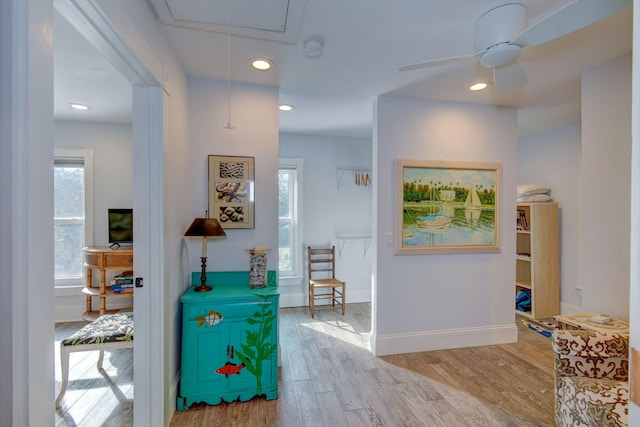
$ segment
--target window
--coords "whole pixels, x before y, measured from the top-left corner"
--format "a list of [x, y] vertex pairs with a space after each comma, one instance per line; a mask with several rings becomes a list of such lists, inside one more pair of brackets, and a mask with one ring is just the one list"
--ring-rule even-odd
[[281, 158], [279, 168], [279, 270], [280, 279], [281, 283], [292, 282], [300, 283], [303, 276], [303, 269], [302, 226], [301, 222], [302, 214], [302, 169], [303, 159]]
[[80, 285], [84, 283], [83, 255], [82, 248], [92, 244], [93, 229], [92, 225], [93, 211], [92, 188], [92, 162], [93, 154], [92, 150], [56, 150], [54, 160], [54, 280], [56, 286]]

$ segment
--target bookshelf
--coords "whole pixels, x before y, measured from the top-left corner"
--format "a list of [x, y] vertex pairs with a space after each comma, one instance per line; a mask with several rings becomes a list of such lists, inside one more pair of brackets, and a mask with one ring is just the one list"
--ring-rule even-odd
[[556, 202], [547, 202], [543, 203], [526, 203], [517, 205], [516, 253], [515, 258], [516, 264], [515, 293], [525, 289], [531, 293], [531, 311], [524, 311], [515, 310], [517, 314], [527, 317], [537, 319], [552, 317], [560, 313], [559, 300], [559, 249], [558, 226], [558, 207]]
[[[84, 266], [86, 270], [86, 285], [81, 292], [86, 296], [86, 310], [81, 317], [88, 321], [92, 321], [101, 315], [114, 313], [123, 309], [107, 309], [106, 305], [107, 299], [117, 297], [132, 297], [132, 293], [115, 293], [110, 284], [107, 284], [106, 271], [111, 270], [133, 270], [133, 249], [111, 249], [107, 247], [87, 247], [83, 249], [84, 257]], [[99, 310], [93, 309], [92, 300], [95, 298], [99, 299]], [[99, 275], [97, 284], [94, 283], [94, 270], [98, 270]]]

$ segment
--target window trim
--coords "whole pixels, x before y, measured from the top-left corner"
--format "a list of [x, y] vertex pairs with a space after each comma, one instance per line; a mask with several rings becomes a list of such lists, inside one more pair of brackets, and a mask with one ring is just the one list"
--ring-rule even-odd
[[[93, 190], [93, 175], [94, 171], [93, 164], [93, 149], [70, 149], [56, 148], [54, 151], [54, 161], [67, 159], [72, 160], [77, 160], [82, 159], [84, 171], [84, 188], [85, 192], [84, 197], [85, 204], [84, 209], [85, 213], [84, 228], [84, 246], [93, 246], [94, 215]], [[56, 279], [54, 275], [55, 296], [60, 296], [70, 294], [64, 290], [73, 289], [74, 296], [77, 292], [76, 288], [85, 286], [85, 275], [80, 278], [69, 279], [71, 278]]]
[[293, 230], [294, 234], [294, 241], [293, 245], [295, 249], [295, 260], [296, 268], [292, 276], [283, 276], [279, 271], [279, 284], [284, 286], [291, 285], [298, 285], [303, 283], [304, 275], [304, 267], [303, 228], [303, 199], [302, 195], [303, 185], [303, 175], [304, 158], [279, 158], [279, 171], [282, 169], [292, 169], [296, 170], [296, 178], [293, 183], [294, 187], [294, 204], [293, 208], [295, 219], [295, 225]]

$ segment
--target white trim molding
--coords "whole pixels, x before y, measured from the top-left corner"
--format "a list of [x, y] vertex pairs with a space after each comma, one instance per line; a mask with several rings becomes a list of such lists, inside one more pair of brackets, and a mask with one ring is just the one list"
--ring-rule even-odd
[[479, 327], [416, 332], [412, 333], [381, 335], [377, 335], [375, 346], [375, 355], [380, 356], [458, 348], [512, 343], [517, 341], [518, 330], [515, 324]]
[[[280, 308], [295, 307], [303, 307], [308, 306], [308, 285], [305, 283], [303, 290], [297, 292], [287, 291], [287, 286], [280, 286], [281, 295], [280, 296]], [[348, 284], [347, 282], [347, 300], [346, 310], [349, 311], [349, 304], [356, 303], [371, 302], [371, 293], [369, 290], [349, 291]]]
[[[134, 383], [136, 398], [133, 418], [135, 427], [168, 425], [170, 420], [164, 409], [171, 406], [166, 404], [164, 373], [165, 350], [164, 293], [164, 237], [163, 184], [164, 105], [162, 84], [163, 78], [162, 64], [117, 2], [104, 2], [100, 4], [99, 0], [54, 0], [55, 8], [92, 44], [113, 63], [114, 67], [133, 85], [133, 115], [132, 119], [134, 172], [133, 179], [133, 205], [136, 228], [136, 240], [134, 244], [135, 263], [134, 274], [144, 279], [144, 286], [137, 289], [134, 304], [134, 313], [136, 321], [136, 345], [134, 349]], [[127, 37], [120, 35], [124, 27]]]

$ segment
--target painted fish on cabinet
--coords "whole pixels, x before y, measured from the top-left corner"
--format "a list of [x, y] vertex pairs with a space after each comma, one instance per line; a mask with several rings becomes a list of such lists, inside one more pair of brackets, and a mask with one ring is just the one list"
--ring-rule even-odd
[[215, 371], [218, 374], [225, 375], [228, 379], [229, 375], [232, 375], [239, 374], [239, 373], [245, 366], [244, 362], [239, 365], [229, 362], [228, 361], [225, 365], [219, 368]]
[[210, 310], [208, 314], [205, 316], [196, 317], [195, 320], [199, 321], [197, 325], [199, 327], [206, 323], [208, 327], [213, 326], [218, 324], [222, 321], [224, 317], [219, 313], [214, 310]]

